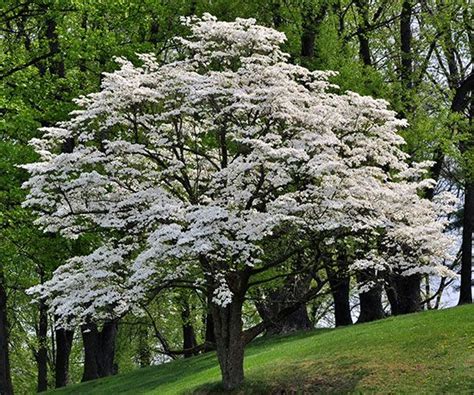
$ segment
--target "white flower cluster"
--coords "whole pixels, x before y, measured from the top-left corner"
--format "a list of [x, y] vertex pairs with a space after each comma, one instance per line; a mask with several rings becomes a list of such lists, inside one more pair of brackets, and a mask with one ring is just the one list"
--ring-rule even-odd
[[[38, 213], [37, 224], [49, 231], [58, 231], [70, 238], [93, 232], [104, 244], [89, 256], [74, 258], [56, 272], [51, 281], [32, 292], [49, 299], [55, 314], [67, 317], [118, 315], [162, 283], [187, 279], [214, 287], [214, 302], [226, 306], [233, 298], [226, 282], [226, 273], [263, 266], [275, 235], [286, 233], [304, 239], [330, 238], [338, 234], [369, 235], [383, 239], [380, 250], [370, 252], [355, 263], [354, 269], [446, 272], [441, 265], [451, 240], [443, 234], [444, 222], [437, 219], [437, 205], [419, 197], [418, 192], [427, 184], [419, 177], [428, 164], [410, 167], [400, 147], [404, 140], [396, 132], [407, 123], [397, 118], [384, 101], [352, 93], [338, 94], [328, 80], [334, 72], [315, 72], [287, 63], [288, 56], [279, 49], [285, 38], [282, 33], [255, 24], [254, 20], [238, 19], [234, 22], [222, 22], [207, 14], [200, 18], [186, 19], [192, 34], [179, 42], [184, 55], [162, 64], [152, 55], [141, 55], [141, 66], [118, 58], [119, 70], [105, 75], [101, 91], [76, 100], [81, 109], [73, 112], [70, 120], [44, 130], [43, 139], [31, 141], [42, 161], [25, 166], [32, 175], [25, 187], [31, 189], [25, 205]], [[72, 153], [61, 152], [60, 147], [68, 138], [76, 142]], [[213, 273], [213, 283], [205, 281]]]

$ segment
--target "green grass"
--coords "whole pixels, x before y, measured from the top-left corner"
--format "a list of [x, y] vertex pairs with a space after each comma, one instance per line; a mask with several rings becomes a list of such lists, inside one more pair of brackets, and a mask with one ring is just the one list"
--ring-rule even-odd
[[[425, 312], [339, 329], [321, 330], [255, 341], [246, 351], [245, 366], [246, 381], [243, 388], [234, 393], [286, 393], [342, 392], [413, 393], [474, 393], [474, 304], [440, 311]], [[68, 387], [50, 394], [140, 394], [219, 393], [220, 374], [214, 353], [186, 359], [182, 359], [164, 365], [141, 369], [125, 374]]]

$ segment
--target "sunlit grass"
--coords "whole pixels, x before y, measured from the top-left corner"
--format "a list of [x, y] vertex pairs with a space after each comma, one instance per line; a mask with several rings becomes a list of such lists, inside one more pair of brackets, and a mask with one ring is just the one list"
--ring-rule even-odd
[[[283, 390], [287, 393], [342, 392], [413, 393], [474, 393], [474, 304], [440, 311], [432, 311], [392, 318], [376, 322], [331, 330], [320, 330], [292, 335], [259, 340], [247, 348], [245, 363], [246, 380], [243, 388], [235, 393], [276, 393]], [[211, 354], [176, 361], [164, 365], [141, 369], [126, 374], [68, 387], [53, 394], [164, 394], [221, 392], [219, 385], [220, 374], [215, 355]]]

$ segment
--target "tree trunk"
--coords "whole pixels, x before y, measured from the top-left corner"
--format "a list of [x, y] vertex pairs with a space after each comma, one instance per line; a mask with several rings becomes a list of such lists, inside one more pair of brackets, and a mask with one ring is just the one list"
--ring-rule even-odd
[[74, 332], [71, 330], [60, 329], [56, 329], [55, 332], [56, 352], [55, 365], [55, 387], [58, 388], [66, 386], [69, 382], [69, 360], [72, 347]]
[[[369, 322], [384, 318], [385, 315], [382, 303], [382, 287], [380, 284], [376, 284], [376, 285], [366, 292], [359, 293], [360, 309], [360, 314], [357, 323]], [[357, 275], [359, 283], [364, 283], [370, 280], [375, 278], [374, 274], [369, 272], [363, 272]]]
[[349, 298], [350, 294], [350, 277], [347, 271], [346, 265], [342, 262], [339, 262], [339, 266], [335, 270], [329, 266], [326, 266], [326, 271], [328, 278], [330, 287], [334, 302], [335, 318], [335, 327], [342, 326], [351, 325], [352, 323], [350, 304]]
[[48, 379], [47, 364], [48, 357], [47, 354], [47, 337], [48, 323], [47, 306], [42, 300], [39, 304], [39, 315], [38, 334], [37, 332], [38, 340], [38, 349], [35, 356], [36, 358], [38, 372], [37, 381], [37, 392], [46, 391], [48, 386], [47, 377]]
[[381, 319], [385, 316], [381, 298], [382, 294], [382, 287], [378, 285], [368, 291], [359, 294], [360, 304], [360, 314], [357, 323], [369, 322]]
[[222, 376], [222, 383], [224, 390], [232, 390], [238, 388], [242, 383], [244, 379], [244, 370], [243, 366], [244, 354], [244, 345], [242, 327], [242, 310], [243, 300], [234, 295], [232, 301], [226, 307], [218, 306], [213, 304], [212, 309], [216, 342], [216, 350]]
[[102, 331], [99, 331], [96, 324], [92, 323], [81, 326], [84, 348], [84, 369], [82, 381], [87, 381], [116, 374], [117, 370], [114, 364], [115, 350], [115, 342], [118, 328], [117, 321], [109, 321], [103, 324]]
[[7, 295], [5, 287], [5, 280], [2, 267], [0, 267], [0, 394], [5, 395], [9, 395], [13, 394], [13, 390], [10, 373], [9, 350], [9, 343], [8, 345], [9, 334], [7, 310]]
[[314, 60], [315, 54], [315, 43], [319, 28], [326, 15], [328, 5], [326, 1], [323, 1], [318, 7], [313, 4], [304, 5], [302, 12], [302, 25], [301, 48], [301, 57], [304, 65]]
[[391, 307], [391, 311], [392, 315], [401, 315], [421, 311], [422, 307], [421, 292], [420, 293], [421, 280], [421, 276], [418, 274], [410, 276], [406, 276], [394, 275], [389, 281], [389, 285], [386, 290]]
[[413, 58], [412, 49], [412, 30], [411, 26], [412, 8], [411, 0], [404, 0], [402, 4], [402, 10], [400, 16], [400, 27], [401, 61], [400, 77], [404, 90], [409, 90], [412, 86], [412, 79], [413, 65], [412, 56]]
[[98, 335], [97, 326], [94, 324], [87, 324], [82, 326], [81, 325], [81, 330], [83, 342], [84, 356], [84, 367], [82, 379], [83, 382], [99, 378], [99, 368], [97, 359], [97, 355], [100, 351], [99, 352]]
[[473, 302], [472, 295], [472, 243], [474, 215], [474, 183], [468, 182], [465, 187], [464, 207], [463, 224], [462, 244], [461, 255], [461, 281], [460, 288], [459, 305], [471, 303]]
[[194, 355], [192, 351], [185, 351], [192, 349], [197, 345], [194, 329], [190, 321], [191, 315], [189, 305], [186, 301], [183, 306], [182, 315], [182, 324], [183, 338], [183, 342], [184, 358], [188, 358]]
[[421, 283], [421, 277], [418, 273], [417, 275], [407, 276], [402, 277], [399, 279], [398, 290], [398, 294], [401, 314], [406, 314], [421, 311], [422, 308], [421, 299], [420, 287]]
[[139, 340], [138, 347], [137, 351], [139, 364], [140, 368], [146, 367], [151, 365], [151, 357], [152, 357], [150, 348], [149, 339], [148, 329], [147, 325], [140, 325], [139, 332]]
[[115, 354], [115, 345], [116, 339], [118, 332], [118, 324], [116, 320], [107, 322], [103, 326], [102, 330], [99, 334], [99, 343], [100, 347], [99, 362], [99, 371], [100, 377], [104, 377], [112, 375], [117, 374], [117, 365], [114, 364]]
[[302, 303], [295, 311], [281, 319], [275, 319], [282, 310], [301, 299], [309, 289], [311, 281], [311, 276], [293, 276], [286, 281], [283, 287], [274, 291], [269, 293], [266, 299], [256, 304], [257, 310], [263, 321], [267, 323], [266, 328], [266, 335], [284, 334], [302, 330], [308, 330], [312, 328], [312, 324], [307, 311], [306, 304]]
[[[213, 317], [211, 313], [206, 314], [206, 321], [205, 338], [205, 342], [214, 344], [215, 343], [214, 322]], [[207, 348], [204, 350], [209, 351]]]
[[369, 5], [368, 1], [364, 0], [358, 0], [355, 2], [361, 21], [357, 29], [357, 35], [359, 43], [359, 56], [364, 65], [370, 66], [372, 63], [371, 58], [371, 54], [368, 37], [367, 35], [369, 31], [370, 27], [369, 16]]

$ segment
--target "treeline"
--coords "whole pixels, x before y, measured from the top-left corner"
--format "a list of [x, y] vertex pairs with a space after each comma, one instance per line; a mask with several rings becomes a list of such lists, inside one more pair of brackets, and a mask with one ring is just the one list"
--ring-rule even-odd
[[[405, 150], [415, 161], [432, 160], [430, 177], [437, 181], [436, 187], [427, 187], [423, 196], [431, 200], [446, 189], [457, 193], [462, 203], [459, 212], [451, 218], [452, 232], [459, 232], [461, 241], [457, 260], [445, 263], [460, 274], [459, 303], [472, 303], [472, 241], [474, 210], [472, 103], [473, 78], [472, 69], [473, 52], [472, 11], [468, 1], [352, 1], [330, 0], [194, 1], [6, 0], [0, 12], [1, 46], [0, 153], [0, 393], [29, 393], [106, 376], [182, 356], [186, 357], [215, 349], [215, 324], [210, 311], [212, 295], [185, 286], [158, 294], [142, 307], [141, 314], [129, 314], [121, 319], [86, 323], [76, 328], [60, 328], [55, 325], [58, 318], [49, 312], [46, 300], [33, 303], [25, 290], [49, 280], [55, 270], [71, 257], [88, 253], [98, 243], [94, 236], [70, 240], [51, 232], [41, 232], [34, 223], [35, 216], [22, 205], [27, 192], [20, 187], [29, 176], [18, 165], [38, 160], [28, 141], [42, 134], [41, 129], [68, 118], [68, 113], [76, 108], [72, 98], [98, 90], [104, 74], [118, 68], [113, 58], [120, 55], [137, 63], [137, 53], [151, 52], [159, 55], [173, 49], [172, 37], [188, 33], [179, 17], [210, 13], [222, 20], [233, 20], [237, 17], [255, 18], [258, 23], [284, 32], [289, 37], [283, 48], [291, 55], [291, 62], [315, 70], [336, 70], [339, 74], [332, 79], [340, 88], [387, 100], [395, 111], [408, 120], [410, 126], [401, 132], [406, 141]], [[443, 292], [455, 283], [449, 278], [434, 279], [427, 275], [399, 276], [395, 274], [364, 292], [359, 292], [356, 284], [369, 283], [377, 274], [368, 270], [355, 275], [348, 269], [355, 256], [342, 238], [319, 248], [317, 264], [312, 272], [302, 271], [314, 257], [302, 254], [292, 258], [293, 274], [280, 281], [278, 272], [267, 290], [250, 295], [243, 309], [244, 327], [258, 326], [258, 333], [274, 334], [313, 328], [317, 325], [349, 325], [422, 310], [442, 307]], [[61, 147], [64, 153], [73, 152], [75, 141], [69, 140]]]

